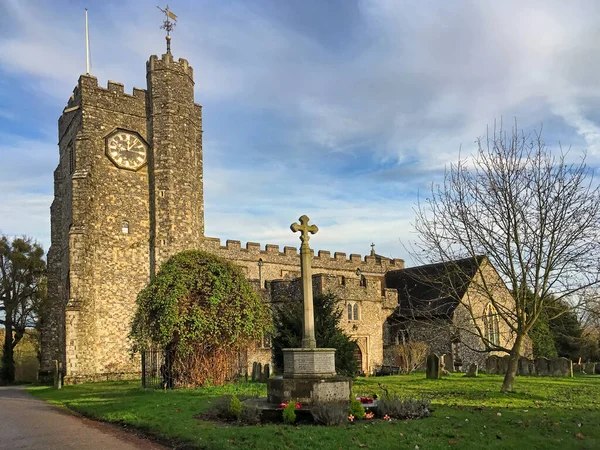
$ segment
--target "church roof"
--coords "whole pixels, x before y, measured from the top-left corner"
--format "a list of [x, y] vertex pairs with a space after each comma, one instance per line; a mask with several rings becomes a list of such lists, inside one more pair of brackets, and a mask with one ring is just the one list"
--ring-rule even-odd
[[395, 314], [401, 318], [411, 318], [420, 319], [440, 317], [447, 318], [452, 315], [460, 299], [464, 297], [471, 281], [477, 272], [477, 269], [486, 257], [480, 256], [476, 258], [468, 258], [446, 262], [415, 267], [387, 272], [385, 277], [386, 287], [397, 289], [399, 305]]

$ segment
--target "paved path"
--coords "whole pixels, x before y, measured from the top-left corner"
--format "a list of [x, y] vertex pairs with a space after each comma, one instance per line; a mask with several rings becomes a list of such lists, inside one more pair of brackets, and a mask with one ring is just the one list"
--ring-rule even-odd
[[0, 449], [14, 450], [19, 449], [41, 449], [45, 450], [76, 449], [103, 450], [107, 449], [124, 450], [164, 450], [167, 448], [121, 429], [116, 426], [93, 421], [75, 416], [66, 411], [61, 410], [31, 396], [27, 392], [23, 387], [0, 387]]

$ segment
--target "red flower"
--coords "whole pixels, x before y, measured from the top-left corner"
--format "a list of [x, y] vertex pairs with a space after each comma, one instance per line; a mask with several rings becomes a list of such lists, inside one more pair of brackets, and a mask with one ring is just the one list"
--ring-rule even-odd
[[283, 402], [279, 404], [279, 408], [285, 408], [287, 405], [287, 403], [285, 402]]
[[300, 409], [302, 406], [300, 402], [296, 402], [295, 407], [295, 409]]

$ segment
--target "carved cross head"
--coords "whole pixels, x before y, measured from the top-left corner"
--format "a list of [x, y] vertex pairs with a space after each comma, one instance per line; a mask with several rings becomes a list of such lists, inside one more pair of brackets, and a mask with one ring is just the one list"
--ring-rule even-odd
[[300, 238], [303, 244], [308, 242], [310, 238], [308, 233], [314, 234], [318, 232], [318, 227], [315, 225], [308, 225], [309, 220], [310, 220], [308, 216], [302, 215], [299, 219], [300, 224], [294, 222], [289, 228], [294, 232], [301, 232]]

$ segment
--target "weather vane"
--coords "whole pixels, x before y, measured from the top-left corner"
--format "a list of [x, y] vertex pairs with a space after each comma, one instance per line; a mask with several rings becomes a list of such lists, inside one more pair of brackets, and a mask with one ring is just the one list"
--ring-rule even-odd
[[162, 24], [160, 28], [166, 30], [167, 53], [170, 53], [170, 42], [171, 40], [170, 33], [176, 25], [177, 17], [173, 12], [169, 10], [168, 3], [164, 10], [158, 6], [157, 7], [161, 12], [165, 14], [165, 19]]

